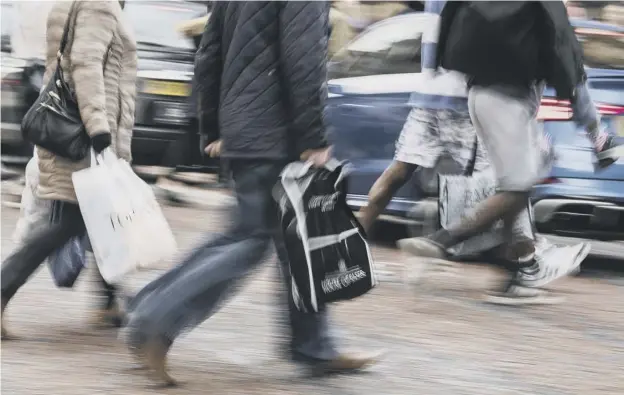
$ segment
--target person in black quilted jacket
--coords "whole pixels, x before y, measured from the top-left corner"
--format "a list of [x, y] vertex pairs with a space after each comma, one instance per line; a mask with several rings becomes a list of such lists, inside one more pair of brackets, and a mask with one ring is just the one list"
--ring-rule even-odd
[[172, 343], [181, 332], [197, 325], [215, 313], [246, 276], [264, 260], [274, 240], [285, 285], [283, 298], [289, 309], [290, 342], [287, 348], [288, 356], [319, 374], [356, 371], [374, 363], [376, 355], [346, 355], [338, 352], [329, 333], [327, 312], [307, 313], [296, 308], [285, 247], [278, 231], [278, 214], [272, 191], [284, 166], [291, 161], [302, 159], [321, 167], [330, 157], [323, 115], [327, 96], [326, 79], [329, 4], [324, 2], [215, 2], [198, 50], [195, 64], [200, 130], [207, 142], [206, 153], [228, 160], [238, 204], [230, 230], [200, 246], [181, 264], [147, 286], [129, 302], [128, 346], [165, 385], [176, 383], [166, 370], [166, 355]]

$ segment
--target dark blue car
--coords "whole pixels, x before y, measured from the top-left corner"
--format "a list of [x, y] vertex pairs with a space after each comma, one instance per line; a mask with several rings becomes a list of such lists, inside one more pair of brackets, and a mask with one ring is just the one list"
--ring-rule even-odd
[[[425, 18], [420, 12], [394, 17], [371, 26], [334, 57], [330, 63], [330, 104], [327, 111], [336, 156], [351, 161], [355, 169], [350, 181], [349, 204], [355, 209], [365, 205], [370, 187], [392, 161], [396, 141], [410, 109], [407, 104], [408, 97], [420, 79], [420, 49], [422, 32], [425, 28]], [[551, 175], [544, 183], [535, 188], [533, 199], [536, 224], [540, 232], [552, 234], [556, 242], [574, 242], [576, 237], [593, 239], [593, 252], [604, 255], [624, 257], [624, 198], [624, 160], [620, 160], [604, 171], [595, 173], [592, 164], [594, 160], [590, 143], [583, 131], [570, 121], [571, 113], [568, 103], [558, 101], [553, 98], [554, 91], [548, 89], [545, 94], [539, 116], [544, 122], [544, 130], [552, 136], [558, 158]], [[603, 117], [604, 127], [624, 143], [624, 28], [588, 21], [574, 20], [573, 24], [584, 49], [591, 93]], [[415, 222], [410, 212], [436, 209], [436, 190], [425, 182], [436, 178], [432, 175], [416, 174], [414, 182], [409, 183], [399, 191], [380, 220], [409, 224]]]

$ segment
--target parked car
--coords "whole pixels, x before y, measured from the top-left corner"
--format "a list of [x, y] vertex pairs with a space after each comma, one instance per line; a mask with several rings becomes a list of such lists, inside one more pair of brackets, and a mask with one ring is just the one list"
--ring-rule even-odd
[[17, 59], [10, 55], [12, 50], [10, 38], [13, 20], [11, 11], [12, 7], [10, 3], [0, 2], [1, 11], [0, 15], [1, 19], [0, 30], [1, 28], [1, 51], [0, 60], [1, 82], [0, 92], [1, 92], [1, 128], [2, 158], [4, 163], [6, 158], [10, 163], [10, 159], [11, 150], [7, 150], [7, 147], [16, 147], [20, 150], [27, 151], [26, 155], [32, 155], [32, 148], [24, 147], [19, 126], [23, 112], [21, 104], [22, 93], [22, 71], [26, 64], [24, 60]]
[[[198, 135], [188, 131], [192, 112], [188, 102], [195, 50], [194, 42], [175, 30], [179, 24], [207, 13], [206, 5], [200, 2], [156, 0], [138, 1], [126, 1], [124, 13], [134, 27], [138, 53], [138, 76], [135, 125], [132, 148], [135, 165], [172, 167], [179, 165], [210, 165], [199, 152]], [[16, 157], [14, 161], [27, 161], [32, 153], [32, 148], [22, 140], [20, 129], [21, 118], [27, 110], [23, 99], [22, 72], [25, 62], [11, 57], [9, 53], [3, 53], [2, 64], [2, 139], [3, 161]], [[10, 9], [3, 1], [2, 18], [9, 17]], [[5, 67], [9, 63], [12, 68], [5, 74]], [[3, 47], [6, 40], [3, 29]]]
[[[396, 141], [410, 109], [407, 103], [409, 95], [420, 82], [420, 47], [425, 21], [423, 14], [416, 13], [395, 17], [375, 24], [361, 34], [331, 60], [329, 88], [330, 94], [327, 116], [331, 126], [330, 135], [337, 157], [351, 161], [354, 167], [349, 186], [348, 203], [356, 210], [365, 205], [370, 187], [392, 161]], [[570, 120], [571, 115], [570, 104], [553, 99], [553, 90], [547, 89], [540, 112], [545, 131], [553, 137], [558, 159], [550, 177], [541, 185], [535, 188], [533, 199], [538, 230], [558, 235], [592, 238], [598, 240], [622, 240], [624, 227], [624, 160], [620, 160], [604, 171], [594, 173], [592, 165], [593, 156], [589, 140]], [[624, 28], [586, 21], [574, 20], [573, 24], [584, 49], [591, 93], [603, 117], [603, 126], [623, 143], [624, 135]], [[437, 210], [437, 200], [428, 186], [414, 180], [402, 188], [391, 201], [381, 220], [405, 224], [412, 224], [424, 221], [424, 213]], [[613, 255], [614, 244], [595, 242], [594, 251], [609, 250], [608, 255]], [[624, 244], [617, 248], [624, 259]], [[417, 173], [414, 178], [423, 176]]]

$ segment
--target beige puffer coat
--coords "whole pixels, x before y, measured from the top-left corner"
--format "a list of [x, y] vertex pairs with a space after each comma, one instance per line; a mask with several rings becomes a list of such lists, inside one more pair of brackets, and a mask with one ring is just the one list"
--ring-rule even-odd
[[[76, 5], [73, 9], [72, 16], [73, 21], [70, 25], [69, 40], [62, 63], [64, 75], [70, 86], [75, 91], [81, 116], [89, 135], [93, 136], [102, 133], [111, 133], [112, 148], [122, 159], [131, 160], [131, 142], [135, 111], [137, 55], [134, 35], [122, 18], [122, 8], [118, 0], [76, 0]], [[37, 147], [40, 174], [38, 192], [39, 197], [43, 199], [77, 202], [71, 177], [72, 173], [90, 166], [90, 157], [76, 163]], [[57, 55], [66, 20], [73, 1], [57, 1], [48, 16], [46, 72], [44, 78], [45, 84], [56, 69]], [[105, 53], [110, 45], [108, 56], [104, 65]]]

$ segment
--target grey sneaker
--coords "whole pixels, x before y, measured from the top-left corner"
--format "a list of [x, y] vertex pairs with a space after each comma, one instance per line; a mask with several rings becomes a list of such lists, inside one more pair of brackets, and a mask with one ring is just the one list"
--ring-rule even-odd
[[436, 273], [455, 275], [459, 274], [460, 267], [460, 263], [447, 260], [448, 256], [447, 252], [439, 245], [427, 238], [408, 238], [397, 241], [398, 247], [405, 253], [412, 255], [412, 258], [427, 258], [436, 260], [435, 263], [425, 262], [421, 259], [411, 259], [405, 266], [403, 277], [405, 284], [415, 284]]
[[536, 255], [534, 264], [531, 268], [521, 269], [517, 274], [517, 284], [527, 287], [535, 288], [542, 287], [558, 279], [569, 275], [578, 272], [580, 265], [590, 252], [590, 245], [587, 243], [580, 243], [574, 246], [566, 246], [560, 247], [554, 246]]
[[540, 305], [557, 304], [563, 302], [564, 298], [558, 295], [555, 295], [548, 291], [540, 289], [525, 287], [514, 282], [512, 282], [507, 287], [500, 291], [488, 293], [485, 300], [488, 303], [500, 305], [518, 306], [523, 305]]
[[503, 305], [535, 305], [554, 304], [562, 302], [564, 298], [537, 287], [542, 287], [558, 279], [578, 271], [581, 263], [587, 256], [590, 250], [589, 243], [580, 243], [574, 246], [566, 246], [562, 247], [552, 246], [536, 255], [533, 266], [523, 268], [512, 274], [511, 278], [506, 282], [500, 290], [488, 293], [486, 297], [486, 302]]
[[596, 166], [596, 170], [604, 169], [616, 162], [620, 157], [621, 151], [624, 147], [617, 144], [612, 136], [606, 136], [602, 148], [596, 151], [596, 156], [598, 160]]

